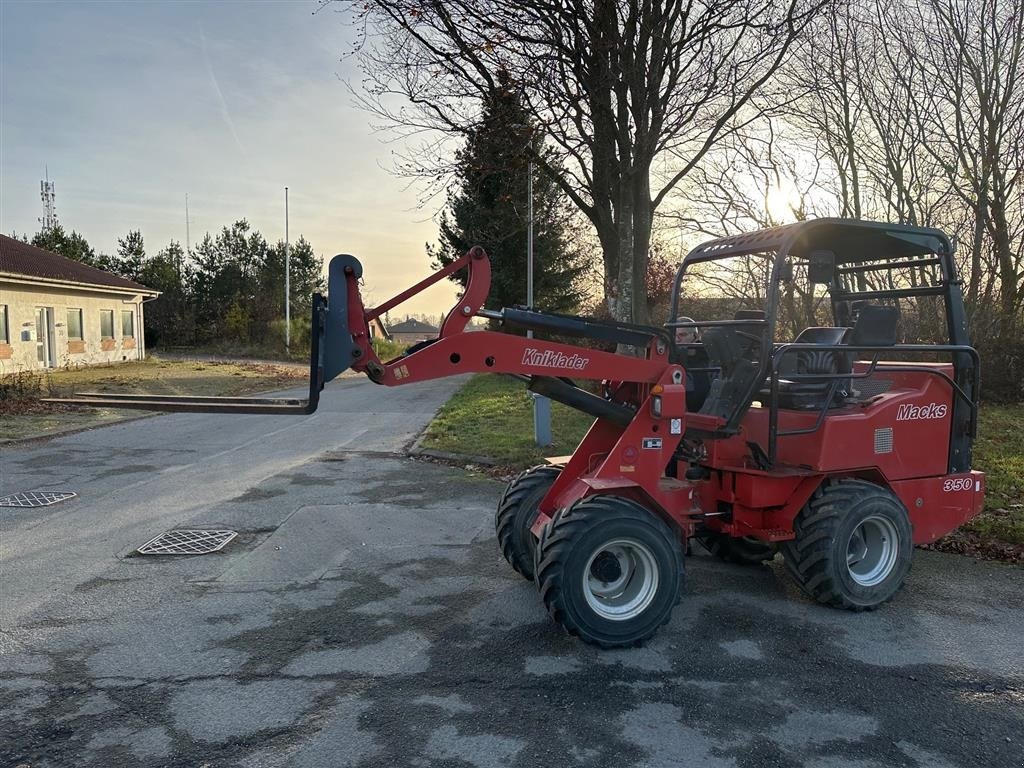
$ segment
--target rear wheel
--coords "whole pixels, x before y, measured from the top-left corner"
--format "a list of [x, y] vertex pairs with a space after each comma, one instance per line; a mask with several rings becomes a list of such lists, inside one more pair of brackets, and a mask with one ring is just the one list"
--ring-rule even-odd
[[857, 611], [873, 609], [891, 599], [900, 588], [911, 566], [913, 547], [912, 531], [907, 511], [900, 500], [890, 491], [871, 482], [855, 479], [828, 481], [819, 489], [793, 522], [797, 538], [783, 544], [783, 553], [789, 570], [803, 590], [818, 601], [834, 607]]
[[631, 500], [609, 496], [598, 496], [584, 499], [559, 512], [543, 529], [535, 556], [535, 573], [541, 597], [550, 615], [570, 633], [589, 643], [605, 648], [636, 646], [648, 639], [668, 620], [680, 594], [683, 571], [682, 553], [679, 534], [653, 513]]
[[524, 471], [510, 482], [499, 502], [495, 518], [496, 534], [500, 550], [515, 571], [531, 581], [534, 577], [534, 554], [536, 540], [530, 530], [537, 516], [539, 504], [562, 470], [552, 465], [540, 465]]

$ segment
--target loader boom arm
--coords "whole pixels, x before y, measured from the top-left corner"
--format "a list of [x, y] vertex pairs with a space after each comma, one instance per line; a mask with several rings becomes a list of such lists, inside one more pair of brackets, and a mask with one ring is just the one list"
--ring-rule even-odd
[[[359, 286], [363, 267], [356, 257], [340, 253], [329, 262], [328, 297], [313, 296], [309, 391], [307, 398], [243, 398], [135, 395], [79, 394], [72, 398], [48, 400], [66, 404], [167, 411], [306, 415], [315, 412], [323, 386], [350, 368], [365, 375], [378, 384], [393, 386], [466, 373], [483, 372], [513, 374], [534, 382], [531, 387], [584, 410], [609, 416], [607, 401], [557, 380], [567, 378], [655, 384], [665, 373], [672, 344], [665, 330], [524, 309], [484, 310], [490, 286], [490, 262], [485, 250], [476, 245], [456, 261], [374, 308], [364, 308]], [[468, 273], [465, 290], [445, 317], [436, 338], [414, 345], [407, 353], [387, 361], [380, 360], [372, 346], [371, 322], [429, 287], [464, 268]], [[627, 355], [584, 346], [490, 330], [466, 331], [473, 317], [485, 317], [504, 327], [517, 327], [643, 348], [641, 356]], [[625, 418], [616, 412], [612, 403], [611, 418]]]
[[[478, 245], [448, 266], [376, 308], [363, 309], [358, 283], [362, 268], [352, 256], [335, 256], [330, 267], [330, 296], [345, 295], [346, 308], [331, 304], [328, 321], [329, 335], [343, 333], [330, 324], [344, 309], [353, 346], [349, 349], [350, 367], [380, 384], [392, 386], [464, 373], [483, 372], [512, 374], [527, 377], [570, 377], [576, 379], [614, 380], [653, 384], [668, 366], [669, 339], [661, 329], [602, 322], [578, 317], [524, 310], [489, 311], [482, 308], [490, 289], [490, 264], [487, 254]], [[443, 321], [437, 338], [414, 346], [408, 353], [388, 361], [381, 361], [373, 350], [368, 323], [431, 285], [463, 268], [468, 270], [466, 288]], [[582, 336], [646, 347], [647, 357], [635, 357], [567, 343], [486, 330], [466, 332], [470, 320], [478, 315], [506, 325], [546, 330], [564, 336]], [[328, 353], [327, 377], [328, 381], [346, 362], [333, 356], [343, 345], [332, 344]]]

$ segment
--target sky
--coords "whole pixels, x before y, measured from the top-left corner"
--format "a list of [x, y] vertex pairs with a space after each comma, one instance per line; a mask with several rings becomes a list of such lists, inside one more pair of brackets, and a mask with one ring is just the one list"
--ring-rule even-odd
[[[293, 241], [302, 233], [325, 260], [336, 253], [353, 253], [364, 263], [366, 304], [380, 303], [430, 272], [424, 244], [437, 240], [436, 202], [418, 208], [418, 189], [390, 172], [395, 136], [374, 130], [370, 115], [356, 107], [344, 82], [360, 82], [353, 60], [344, 57], [351, 31], [330, 7], [317, 13], [316, 0], [241, 2], [59, 2], [0, 0], [0, 232], [35, 233], [42, 210], [38, 186], [47, 169], [55, 185], [57, 215], [64, 228], [80, 231], [97, 251], [112, 252], [128, 230], [141, 229], [149, 253], [186, 237], [185, 196], [188, 192], [192, 244], [243, 217], [271, 242], [284, 238], [284, 187], [289, 186], [289, 228]], [[455, 288], [447, 281], [390, 313], [439, 313], [454, 303]]]

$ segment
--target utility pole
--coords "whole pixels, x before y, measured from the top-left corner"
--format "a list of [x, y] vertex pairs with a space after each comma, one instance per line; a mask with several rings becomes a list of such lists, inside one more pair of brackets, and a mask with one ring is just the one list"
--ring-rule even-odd
[[290, 350], [290, 253], [289, 230], [288, 199], [288, 186], [284, 187], [285, 197], [285, 227], [286, 231], [285, 244], [285, 321], [286, 319], [285, 332], [286, 350]]
[[[190, 258], [190, 225], [188, 199], [188, 194], [186, 191], [185, 196], [185, 212], [186, 234], [186, 245], [185, 258]], [[179, 281], [181, 280], [182, 268], [181, 257], [179, 257], [177, 267]]]
[[[532, 159], [528, 164], [528, 217], [527, 240], [527, 305], [529, 309], [533, 309], [534, 301], [534, 229], [533, 195], [533, 183], [534, 165]], [[531, 328], [527, 333], [528, 338], [533, 338], [533, 332]]]
[[[534, 164], [531, 158], [528, 164], [528, 216], [527, 239], [527, 305], [529, 309], [534, 309], [534, 215], [533, 186]], [[535, 443], [540, 446], [547, 446], [552, 444], [551, 421], [551, 403], [549, 398], [533, 393]], [[533, 338], [533, 332], [531, 328], [527, 332], [527, 338]]]

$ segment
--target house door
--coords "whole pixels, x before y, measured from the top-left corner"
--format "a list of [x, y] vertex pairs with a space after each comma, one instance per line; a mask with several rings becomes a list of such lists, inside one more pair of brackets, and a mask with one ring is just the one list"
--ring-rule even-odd
[[37, 307], [36, 326], [37, 357], [42, 366], [47, 368], [54, 367], [55, 363], [54, 324], [54, 309], [49, 307]]

